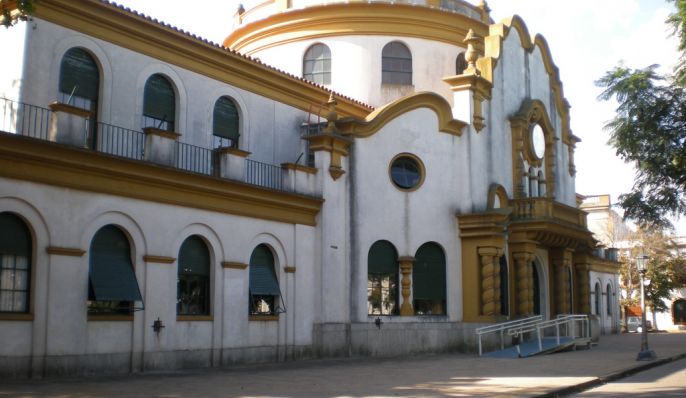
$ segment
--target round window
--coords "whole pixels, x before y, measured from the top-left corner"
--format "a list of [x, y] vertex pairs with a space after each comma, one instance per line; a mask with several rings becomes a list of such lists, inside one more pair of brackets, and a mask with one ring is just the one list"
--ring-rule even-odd
[[420, 161], [416, 158], [408, 154], [402, 154], [395, 157], [391, 162], [390, 175], [395, 186], [403, 190], [412, 190], [417, 188], [422, 183], [423, 177], [423, 168]]

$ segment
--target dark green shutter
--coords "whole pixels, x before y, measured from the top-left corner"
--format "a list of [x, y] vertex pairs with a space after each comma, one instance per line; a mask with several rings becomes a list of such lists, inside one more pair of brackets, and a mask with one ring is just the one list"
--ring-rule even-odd
[[210, 272], [210, 261], [209, 252], [206, 245], [202, 239], [197, 236], [191, 236], [184, 241], [179, 251], [178, 266], [178, 270], [179, 274], [189, 274], [203, 276], [209, 276]]
[[415, 263], [413, 267], [413, 279], [412, 283], [413, 289], [413, 299], [445, 300], [446, 296], [446, 282], [445, 257], [443, 251], [440, 246], [434, 243], [426, 243], [419, 248], [415, 256]]
[[144, 96], [144, 107], [143, 112], [145, 116], [154, 118], [160, 120], [164, 120], [170, 123], [174, 123], [175, 119], [175, 93], [171, 84], [166, 78], [158, 74], [150, 76], [145, 85]]
[[131, 261], [131, 255], [128, 240], [121, 230], [114, 226], [109, 225], [100, 229], [93, 238], [90, 248], [90, 266], [89, 273], [90, 281], [96, 301], [142, 301], [142, 299]]
[[13, 214], [6, 212], [0, 213], [0, 253], [29, 257], [31, 253], [31, 234], [24, 222], [20, 218]]
[[235, 140], [238, 140], [239, 136], [239, 116], [238, 111], [233, 101], [226, 97], [220, 97], [215, 104], [213, 116], [213, 135]]
[[74, 91], [74, 96], [85, 98], [93, 101], [97, 101], [99, 88], [99, 70], [93, 58], [85, 51], [79, 48], [71, 48], [64, 56], [61, 62], [59, 88], [60, 92], [70, 94]]
[[398, 264], [397, 253], [393, 245], [387, 241], [377, 241], [371, 247], [368, 254], [368, 274], [397, 274], [399, 266]]
[[251, 256], [249, 265], [250, 269], [250, 276], [249, 287], [251, 295], [267, 295], [280, 296], [281, 294], [274, 270], [274, 260], [271, 251], [264, 245], [259, 245], [254, 250]]

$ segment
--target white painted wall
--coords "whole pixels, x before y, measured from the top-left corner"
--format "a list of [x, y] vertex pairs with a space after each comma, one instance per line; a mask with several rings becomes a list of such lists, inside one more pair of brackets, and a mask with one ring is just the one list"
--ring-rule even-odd
[[[0, 98], [6, 98], [15, 101], [19, 100], [19, 96], [22, 84], [22, 71], [24, 67], [26, 33], [31, 24], [26, 22], [18, 22], [14, 27], [0, 29], [0, 43], [2, 43], [2, 48], [4, 55], [3, 60], [0, 64]], [[0, 106], [0, 118], [2, 114], [2, 109]], [[3, 127], [0, 123], [0, 130]]]
[[[589, 300], [592, 314], [597, 315], [599, 320], [602, 333], [606, 334], [618, 332], [620, 323], [619, 302], [620, 295], [619, 288], [619, 276], [616, 274], [605, 273], [590, 271], [589, 276], [590, 284], [589, 288], [590, 296]], [[600, 284], [601, 291], [600, 302], [600, 313], [596, 313], [595, 304], [595, 291], [596, 283]], [[610, 314], [608, 314], [607, 297], [607, 285], [610, 284], [612, 293]]]

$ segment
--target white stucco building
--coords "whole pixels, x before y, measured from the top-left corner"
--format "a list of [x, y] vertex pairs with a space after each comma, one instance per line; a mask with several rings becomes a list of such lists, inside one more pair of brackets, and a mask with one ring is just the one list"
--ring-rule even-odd
[[103, 0], [41, 0], [31, 21], [0, 32], [0, 43], [12, 43], [11, 74], [1, 78], [0, 129], [0, 335], [12, 344], [0, 344], [0, 374], [20, 376], [138, 371], [329, 356], [388, 355], [474, 349], [475, 327], [539, 313], [548, 319], [566, 313], [591, 313], [591, 292], [597, 275], [616, 275], [616, 263], [592, 256], [595, 242], [586, 226], [586, 214], [577, 208], [574, 157], [576, 139], [569, 127], [569, 108], [550, 50], [542, 36], [532, 37], [518, 16], [495, 24], [487, 8], [460, 1], [370, 2], [270, 1], [245, 5], [222, 47]]

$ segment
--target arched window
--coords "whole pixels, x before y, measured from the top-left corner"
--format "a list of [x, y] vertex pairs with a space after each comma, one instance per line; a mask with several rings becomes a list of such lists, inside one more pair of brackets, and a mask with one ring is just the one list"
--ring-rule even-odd
[[529, 189], [530, 197], [537, 197], [538, 195], [538, 187], [537, 176], [536, 172], [533, 167], [529, 167]]
[[230, 147], [237, 148], [239, 137], [239, 115], [238, 110], [235, 104], [230, 98], [223, 96], [216, 101], [213, 114], [213, 148], [224, 147]]
[[97, 109], [100, 81], [100, 75], [98, 67], [92, 56], [86, 51], [80, 48], [72, 48], [66, 52], [62, 59], [60, 67], [59, 90], [60, 102], [91, 111], [95, 113]]
[[368, 314], [373, 315], [396, 315], [399, 309], [398, 304], [398, 258], [397, 253], [394, 247], [390, 242], [381, 240], [374, 243], [371, 247], [368, 254]]
[[594, 291], [594, 314], [600, 316], [601, 314], [601, 287], [599, 283], [596, 283]]
[[672, 308], [673, 324], [676, 325], [686, 325], [686, 299], [678, 299], [673, 302]]
[[184, 241], [179, 251], [178, 258], [177, 303], [177, 315], [210, 315], [210, 257], [208, 249], [204, 241], [198, 236], [191, 236]]
[[317, 43], [308, 48], [303, 58], [303, 78], [315, 83], [322, 84], [331, 84], [331, 53], [329, 48], [325, 44]]
[[612, 316], [612, 306], [613, 308], [612, 301], [612, 289], [610, 284], [607, 284], [606, 289], [606, 295], [607, 293], [606, 301], [606, 312], [608, 316]]
[[32, 241], [30, 231], [24, 222], [16, 215], [4, 211], [0, 215], [0, 313], [29, 313], [31, 265]]
[[250, 306], [249, 310], [251, 315], [275, 315], [284, 311], [278, 307], [279, 301], [281, 294], [278, 281], [275, 272], [274, 261], [274, 257], [269, 247], [261, 243], [254, 249], [251, 255], [249, 267], [250, 267], [249, 284]]
[[468, 65], [465, 59], [465, 55], [464, 52], [460, 52], [462, 53], [459, 53], [456, 59], [456, 74], [459, 75], [463, 74], [466, 69], [467, 69]]
[[133, 268], [132, 255], [128, 238], [119, 228], [113, 225], [107, 225], [98, 230], [92, 239], [89, 251], [89, 276], [88, 309], [89, 313], [110, 313], [129, 314], [133, 309], [133, 301], [143, 301]]
[[413, 306], [416, 315], [446, 315], [446, 271], [445, 256], [442, 249], [438, 244], [430, 242], [422, 245], [417, 251], [415, 255], [415, 262], [413, 268], [412, 280], [413, 296]]
[[505, 255], [500, 257], [499, 264], [500, 286], [500, 295], [501, 315], [509, 316], [509, 281], [508, 272], [507, 259]]
[[546, 193], [546, 184], [544, 176], [543, 171], [539, 170], [537, 175], [538, 185], [538, 196], [541, 197], [545, 197]]
[[160, 74], [154, 74], [147, 79], [145, 86], [144, 93], [143, 116], [143, 127], [152, 127], [168, 131], [174, 131], [176, 101], [174, 88], [168, 79]]
[[412, 57], [408, 48], [401, 42], [394, 41], [385, 45], [382, 51], [382, 84], [407, 85], [412, 85]]

